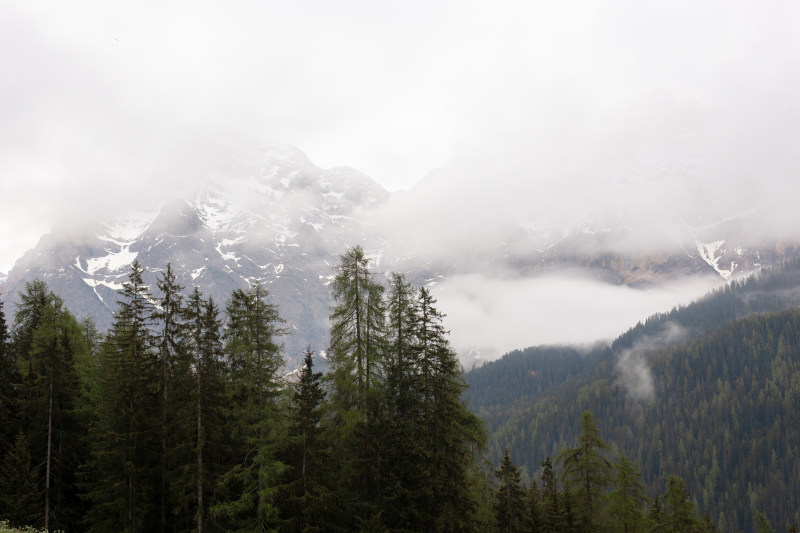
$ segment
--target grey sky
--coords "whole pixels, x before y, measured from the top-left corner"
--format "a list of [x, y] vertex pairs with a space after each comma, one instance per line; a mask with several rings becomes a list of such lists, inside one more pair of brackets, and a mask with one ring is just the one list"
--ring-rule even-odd
[[[800, 4], [786, 0], [764, 4], [742, 1], [604, 2], [454, 1], [401, 2], [140, 2], [124, 5], [102, 1], [64, 2], [9, 1], [0, 6], [0, 270], [5, 271], [65, 212], [137, 189], [167, 146], [197, 132], [226, 132], [291, 143], [304, 150], [318, 166], [353, 165], [392, 190], [409, 188], [437, 167], [478, 200], [491, 191], [499, 213], [510, 211], [505, 201], [535, 198], [550, 217], [588, 208], [608, 181], [652, 175], [667, 161], [689, 161], [693, 167], [685, 179], [700, 178], [715, 190], [725, 210], [796, 193], [798, 114], [796, 95], [800, 93]], [[793, 214], [771, 221], [776, 228], [796, 222]], [[664, 202], [663, 191], [647, 189], [645, 196]]]

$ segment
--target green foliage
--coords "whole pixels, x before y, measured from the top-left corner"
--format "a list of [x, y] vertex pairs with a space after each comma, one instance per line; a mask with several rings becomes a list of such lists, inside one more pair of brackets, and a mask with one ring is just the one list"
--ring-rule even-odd
[[525, 520], [525, 514], [524, 490], [521, 484], [518, 468], [510, 460], [507, 449], [499, 469], [495, 470], [495, 475], [499, 481], [495, 494], [495, 514], [499, 531], [510, 533], [523, 531]]
[[[607, 346], [529, 348], [470, 372], [471, 391], [447, 336], [443, 316], [429, 290], [414, 288], [403, 275], [393, 273], [384, 289], [362, 249], [355, 247], [343, 255], [334, 280], [328, 377], [315, 370], [309, 347], [296, 383], [286, 384], [280, 338], [285, 332], [278, 312], [261, 284], [231, 293], [224, 329], [218, 308], [195, 288], [185, 299], [170, 266], [156, 276], [157, 298], [152, 297], [136, 261], [121, 292], [113, 329], [101, 336], [90, 321], [78, 323], [45, 284], [33, 281], [23, 294], [8, 343], [0, 342], [0, 432], [0, 517], [17, 524], [95, 531], [539, 531], [711, 531], [741, 529], [772, 531], [768, 518], [790, 530], [797, 516], [800, 365], [800, 309], [741, 317], [748, 312], [785, 305], [780, 289], [800, 281], [800, 265], [721, 290], [695, 305], [651, 318]], [[651, 372], [656, 402], [630, 396], [619, 367], [621, 352], [634, 352]], [[653, 343], [677, 324], [685, 326], [681, 343]], [[466, 396], [486, 420], [493, 436], [485, 455], [485, 423], [467, 407]], [[0, 341], [8, 337], [0, 301]]]
[[[695, 304], [654, 317], [617, 339], [611, 348], [600, 346], [580, 350], [557, 347], [533, 348], [512, 354], [467, 373], [466, 377], [471, 386], [467, 394], [479, 415], [487, 420], [490, 437], [486, 456], [498, 463], [506, 446], [526, 481], [537, 472], [541, 461], [578, 437], [573, 422], [590, 408], [612, 447], [629, 450], [631, 459], [642, 465], [641, 480], [649, 495], [663, 491], [662, 483], [669, 474], [679, 474], [696, 500], [697, 509], [723, 530], [751, 530], [756, 508], [776, 524], [792, 523], [800, 520], [800, 485], [796, 473], [800, 464], [800, 413], [796, 407], [800, 394], [800, 312], [796, 309], [738, 317], [754, 309], [762, 310], [788, 303], [785, 291], [800, 284], [800, 265], [794, 263], [714, 293]], [[630, 396], [622, 372], [620, 354], [634, 353], [653, 380], [653, 399]], [[673, 332], [671, 342], [657, 342]], [[575, 357], [580, 361], [580, 370], [574, 370]], [[508, 398], [519, 393], [520, 400]]]
[[579, 437], [578, 446], [566, 449], [559, 453], [557, 460], [563, 467], [562, 479], [566, 490], [575, 496], [578, 507], [578, 512], [583, 531], [594, 531], [598, 529], [599, 511], [603, 503], [605, 489], [610, 480], [611, 462], [603, 455], [610, 447], [599, 437], [599, 431], [594, 423], [592, 415], [589, 411], [584, 411], [582, 415], [582, 431]]
[[3, 523], [18, 526], [35, 523], [41, 514], [41, 508], [40, 501], [41, 493], [38, 487], [38, 473], [36, 468], [32, 467], [31, 458], [27, 438], [23, 432], [19, 431], [14, 440], [13, 446], [7, 451], [0, 464], [0, 518], [5, 519]]
[[101, 349], [99, 378], [92, 393], [94, 405], [94, 419], [89, 431], [90, 457], [85, 470], [84, 489], [92, 507], [84, 519], [89, 531], [136, 531], [157, 529], [159, 515], [154, 503], [159, 501], [160, 475], [160, 387], [156, 344], [151, 329], [153, 310], [152, 299], [142, 279], [143, 267], [134, 261], [127, 282], [123, 284], [114, 324]]
[[285, 428], [280, 410], [279, 401], [283, 381], [278, 371], [285, 365], [277, 338], [285, 333], [276, 306], [267, 302], [268, 292], [256, 281], [248, 291], [235, 290], [227, 307], [228, 322], [225, 332], [225, 350], [229, 366], [229, 375], [226, 395], [229, 408], [227, 413], [231, 435], [234, 441], [232, 466], [219, 478], [220, 496], [211, 513], [229, 529], [237, 531], [264, 531], [276, 527], [280, 519], [277, 506], [279, 482], [285, 468], [278, 455]]

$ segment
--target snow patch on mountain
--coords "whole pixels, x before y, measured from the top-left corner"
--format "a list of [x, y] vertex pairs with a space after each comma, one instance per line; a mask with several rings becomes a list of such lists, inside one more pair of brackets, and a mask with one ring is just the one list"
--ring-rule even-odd
[[127, 269], [130, 265], [137, 257], [138, 253], [130, 249], [130, 244], [125, 244], [117, 251], [113, 251], [106, 249], [107, 255], [95, 258], [88, 258], [86, 261], [87, 264], [86, 273], [94, 275], [103, 270], [110, 273], [120, 271], [118, 270]]
[[720, 265], [721, 255], [720, 251], [725, 242], [724, 240], [719, 240], [708, 243], [697, 243], [697, 249], [701, 258], [708, 264], [721, 276], [727, 281], [730, 280], [736, 267], [736, 263], [732, 261], [731, 262], [728, 269], [723, 268], [723, 265]]
[[132, 209], [128, 211], [108, 225], [105, 237], [120, 242], [130, 242], [136, 239], [150, 226], [160, 213], [160, 207], [154, 209], [141, 211]]

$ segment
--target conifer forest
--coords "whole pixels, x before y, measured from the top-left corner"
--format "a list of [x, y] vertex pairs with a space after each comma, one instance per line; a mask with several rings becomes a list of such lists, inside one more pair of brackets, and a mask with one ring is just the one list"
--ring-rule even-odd
[[[800, 319], [795, 310], [748, 320], [688, 342], [682, 361], [675, 350], [659, 356], [678, 394], [669, 405], [686, 419], [701, 417], [707, 434], [715, 434], [714, 420], [736, 419], [743, 431], [761, 431], [756, 419], [766, 420], [766, 436], [743, 439], [722, 430], [711, 450], [696, 444], [704, 438], [687, 421], [667, 427], [665, 412], [647, 411], [608, 382], [610, 346], [589, 355], [560, 350], [557, 359], [538, 351], [514, 354], [469, 373], [473, 391], [450, 342], [444, 316], [427, 287], [414, 287], [402, 273], [378, 277], [361, 247], [347, 248], [331, 277], [330, 341], [324, 352], [306, 349], [300, 369], [288, 369], [281, 341], [289, 332], [266, 287], [256, 281], [221, 303], [205, 297], [201, 287], [181, 287], [168, 263], [148, 286], [143, 267], [135, 261], [119, 294], [112, 328], [101, 333], [90, 319], [77, 320], [63, 300], [39, 280], [26, 285], [11, 321], [0, 306], [0, 523], [50, 531], [131, 532], [340, 532], [640, 532], [797, 531], [797, 500], [784, 496], [799, 487], [797, 414], [800, 403]], [[744, 345], [737, 332], [756, 331], [745, 339], [761, 359], [736, 365], [729, 356]], [[751, 460], [772, 475], [759, 487], [737, 467]], [[696, 397], [695, 375], [720, 394], [711, 404]], [[564, 386], [544, 391], [525, 379], [538, 375]], [[739, 403], [745, 395], [759, 397], [755, 413]], [[657, 435], [643, 429], [654, 416], [661, 419]], [[759, 393], [752, 380], [764, 374], [769, 382]], [[719, 375], [734, 373], [734, 389]], [[656, 328], [657, 316], [640, 328]], [[679, 375], [678, 365], [692, 367]]]

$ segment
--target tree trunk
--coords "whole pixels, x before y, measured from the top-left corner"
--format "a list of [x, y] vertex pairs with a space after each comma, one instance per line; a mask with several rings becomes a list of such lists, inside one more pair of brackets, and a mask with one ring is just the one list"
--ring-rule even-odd
[[198, 469], [197, 476], [197, 533], [203, 533], [203, 452], [204, 438], [202, 428], [202, 386], [200, 368], [199, 362], [196, 370], [197, 374], [197, 433], [198, 437], [197, 450], [197, 465]]

